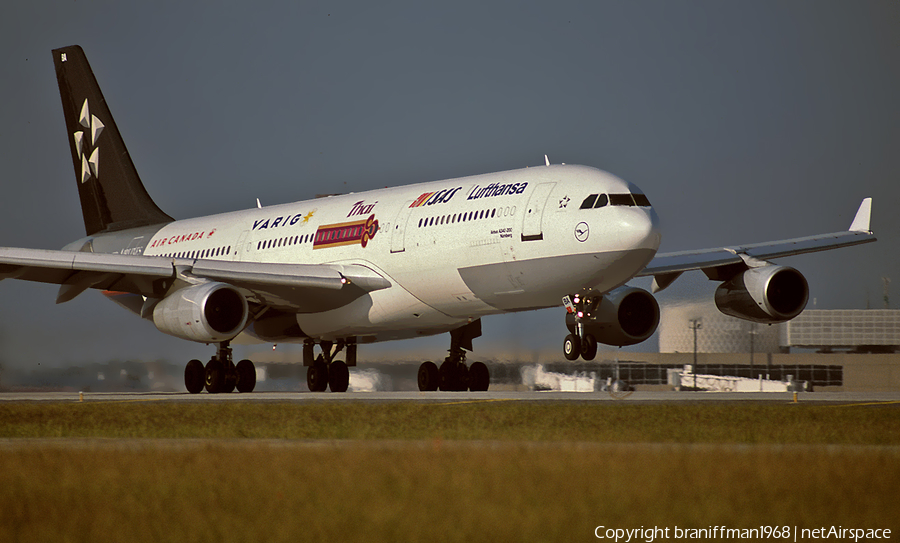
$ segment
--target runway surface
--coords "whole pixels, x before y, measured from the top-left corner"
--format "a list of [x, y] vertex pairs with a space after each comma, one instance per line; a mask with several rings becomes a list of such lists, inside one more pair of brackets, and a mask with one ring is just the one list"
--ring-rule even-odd
[[[645, 392], [619, 393], [597, 392], [586, 393], [568, 392], [488, 392], [475, 393], [441, 392], [371, 392], [341, 393], [275, 392], [215, 394], [200, 393], [124, 392], [109, 393], [91, 392], [10, 392], [0, 393], [0, 402], [98, 402], [132, 402], [153, 401], [176, 402], [316, 402], [320, 401], [373, 402], [466, 403], [517, 401], [534, 402], [548, 401], [561, 402], [635, 402], [639, 403], [714, 402], [760, 402], [791, 403], [795, 400], [792, 393], [679, 392]], [[798, 403], [844, 404], [887, 404], [900, 405], [900, 392], [800, 392], [796, 399]]]

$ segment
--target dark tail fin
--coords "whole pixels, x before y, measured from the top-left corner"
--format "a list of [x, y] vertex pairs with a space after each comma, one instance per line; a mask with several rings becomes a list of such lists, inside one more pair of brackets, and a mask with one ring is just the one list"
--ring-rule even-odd
[[103, 232], [109, 232], [174, 221], [155, 204], [143, 186], [82, 49], [78, 45], [53, 50], [55, 68], [66, 122], [67, 136], [70, 146], [87, 235]]

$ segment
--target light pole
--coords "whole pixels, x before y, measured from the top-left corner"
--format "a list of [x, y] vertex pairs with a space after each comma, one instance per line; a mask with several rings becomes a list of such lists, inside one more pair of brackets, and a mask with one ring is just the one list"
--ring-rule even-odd
[[749, 333], [750, 337], [750, 377], [755, 379], [754, 370], [754, 341], [756, 333], [756, 323], [751, 321]]
[[689, 324], [689, 328], [693, 330], [693, 366], [694, 384], [693, 388], [696, 389], [697, 356], [697, 330], [702, 329], [702, 318], [696, 318], [694, 319], [690, 319]]

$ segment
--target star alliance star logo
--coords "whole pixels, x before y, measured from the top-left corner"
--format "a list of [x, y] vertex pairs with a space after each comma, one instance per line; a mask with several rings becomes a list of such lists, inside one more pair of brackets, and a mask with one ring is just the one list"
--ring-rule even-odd
[[93, 176], [97, 179], [99, 170], [99, 149], [97, 145], [97, 141], [105, 126], [96, 116], [90, 114], [89, 102], [85, 98], [79, 117], [78, 123], [87, 130], [78, 130], [73, 135], [77, 154], [81, 164], [80, 182], [85, 183]]

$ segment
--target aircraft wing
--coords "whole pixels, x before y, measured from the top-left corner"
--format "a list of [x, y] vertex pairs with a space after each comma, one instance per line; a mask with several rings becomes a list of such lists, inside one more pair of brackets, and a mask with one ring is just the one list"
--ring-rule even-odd
[[872, 198], [867, 198], [862, 201], [853, 222], [847, 231], [769, 242], [736, 246], [658, 254], [638, 276], [654, 276], [652, 291], [657, 292], [667, 287], [685, 271], [696, 270], [703, 270], [710, 279], [723, 280], [734, 270], [744, 269], [770, 259], [857, 245], [876, 241], [876, 237], [870, 230]]
[[177, 281], [194, 282], [208, 280], [226, 282], [244, 290], [259, 303], [297, 310], [322, 310], [342, 305], [368, 292], [389, 287], [391, 283], [369, 268], [359, 265], [321, 265], [266, 263], [250, 263], [227, 261], [157, 257], [17, 248], [0, 248], [0, 280], [12, 278], [60, 285], [57, 303], [69, 301], [89, 288], [136, 294], [152, 298], [164, 298]]

